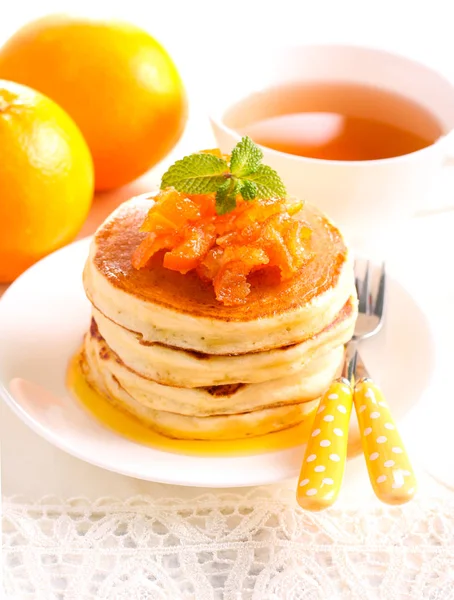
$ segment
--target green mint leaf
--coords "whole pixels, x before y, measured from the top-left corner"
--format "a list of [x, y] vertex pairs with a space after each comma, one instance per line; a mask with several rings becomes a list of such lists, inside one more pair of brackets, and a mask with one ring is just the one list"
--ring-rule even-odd
[[205, 153], [200, 153], [189, 155], [173, 164], [162, 177], [161, 188], [174, 187], [177, 191], [190, 194], [207, 194], [216, 192], [216, 213], [225, 214], [235, 209], [237, 195], [241, 194], [244, 200], [250, 201], [256, 198], [261, 199], [286, 197], [286, 189], [278, 174], [272, 168], [261, 164], [263, 153], [248, 136], [244, 136], [232, 151], [230, 165], [223, 159], [213, 154]]
[[246, 180], [242, 182], [241, 190], [241, 194], [244, 200], [246, 201], [250, 201], [255, 199], [257, 195], [258, 189], [256, 183], [252, 181], [250, 181]]
[[259, 199], [276, 198], [281, 198], [286, 196], [286, 189], [284, 184], [275, 170], [266, 165], [260, 165], [254, 173], [242, 177], [243, 182], [249, 181], [255, 183], [257, 189], [257, 193], [256, 197]]
[[193, 194], [203, 194], [216, 192], [221, 185], [225, 182], [225, 173], [228, 172], [228, 165], [226, 161], [211, 154], [201, 154], [193, 154], [175, 162], [162, 177], [161, 185], [161, 189], [172, 186], [178, 191]]
[[230, 169], [231, 173], [240, 178], [253, 173], [256, 172], [260, 165], [263, 155], [262, 151], [260, 149], [248, 136], [244, 136], [231, 152]]
[[223, 183], [217, 190], [216, 195], [216, 212], [220, 215], [226, 214], [234, 210], [236, 206], [236, 197], [241, 188], [241, 183], [232, 178]]

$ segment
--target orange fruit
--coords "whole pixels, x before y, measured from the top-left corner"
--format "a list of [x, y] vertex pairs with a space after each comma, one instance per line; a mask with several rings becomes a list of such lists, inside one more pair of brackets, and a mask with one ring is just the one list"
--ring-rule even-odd
[[94, 182], [93, 164], [88, 147], [79, 129], [68, 115], [53, 101], [30, 88], [7, 81], [0, 80], [0, 146], [1, 150], [0, 171], [0, 283], [9, 282], [40, 258], [67, 243], [75, 237], [85, 220], [92, 201]]
[[86, 139], [94, 160], [96, 189], [105, 190], [123, 185], [138, 177], [166, 156], [180, 138], [186, 121], [186, 99], [183, 85], [175, 65], [163, 47], [148, 33], [133, 25], [119, 22], [104, 22], [66, 16], [49, 16], [30, 23], [13, 35], [0, 50], [0, 77], [28, 85], [47, 95], [65, 109], [78, 125]]

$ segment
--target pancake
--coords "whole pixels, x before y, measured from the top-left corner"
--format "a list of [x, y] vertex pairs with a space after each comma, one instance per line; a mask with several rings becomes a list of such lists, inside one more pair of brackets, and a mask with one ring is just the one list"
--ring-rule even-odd
[[99, 372], [89, 367], [84, 353], [82, 357], [82, 368], [87, 382], [117, 408], [135, 416], [142, 422], [160, 433], [169, 437], [179, 439], [210, 440], [235, 440], [247, 437], [259, 436], [289, 428], [300, 423], [306, 418], [311, 418], [319, 402], [319, 399], [301, 403], [258, 410], [244, 413], [201, 417], [185, 415], [155, 409], [135, 399], [125, 390], [121, 386], [114, 376], [107, 371], [103, 371], [104, 377], [98, 377]]
[[320, 397], [341, 371], [344, 358], [344, 345], [351, 338], [357, 314], [357, 304], [352, 261], [339, 230], [313, 206], [306, 205], [298, 216], [313, 229], [307, 248], [309, 260], [292, 280], [283, 282], [273, 269], [258, 270], [249, 276], [251, 291], [244, 306], [225, 306], [216, 300], [212, 284], [201, 280], [194, 271], [184, 275], [162, 267], [162, 253], [154, 256], [144, 269], [136, 270], [131, 265], [132, 254], [145, 236], [139, 229], [153, 202], [140, 196], [121, 205], [95, 233], [84, 271], [84, 288], [93, 308], [92, 325], [86, 336], [80, 364], [87, 382], [110, 402], [164, 435], [186, 439], [234, 439], [265, 434], [288, 428], [312, 416]]
[[115, 353], [122, 363], [136, 374], [164, 385], [188, 388], [240, 383], [258, 383], [287, 376], [300, 371], [314, 358], [344, 344], [352, 337], [356, 316], [356, 298], [351, 296], [333, 322], [320, 332], [299, 343], [272, 350], [233, 356], [212, 355], [170, 347], [157, 343], [144, 343], [140, 336], [117, 325], [108, 319], [97, 310], [93, 308], [94, 327], [98, 330], [108, 347]]
[[137, 197], [121, 205], [98, 230], [94, 237], [84, 271], [84, 287], [93, 306], [109, 320], [135, 333], [145, 342], [158, 343], [213, 355], [242, 354], [268, 350], [299, 343], [315, 335], [330, 325], [354, 292], [352, 261], [339, 230], [315, 208], [307, 204], [298, 216], [312, 228], [312, 234], [308, 242], [309, 261], [292, 280], [281, 282], [268, 270], [258, 271], [250, 276], [251, 292], [244, 306], [224, 306], [217, 301], [211, 284], [200, 280], [196, 273], [190, 272], [185, 275], [162, 267], [162, 255], [155, 255], [147, 269], [135, 270], [131, 264], [132, 253], [145, 236], [138, 230], [153, 202]]
[[328, 351], [311, 360], [299, 371], [288, 376], [252, 384], [242, 383], [196, 388], [182, 388], [163, 385], [143, 377], [127, 368], [99, 334], [92, 329], [87, 335], [84, 346], [84, 371], [91, 384], [98, 389], [109, 387], [109, 383], [112, 379], [131, 397], [139, 404], [152, 410], [172, 412], [181, 415], [202, 417], [220, 415], [231, 415], [309, 401], [318, 398], [327, 388], [342, 364], [345, 350], [342, 345]]

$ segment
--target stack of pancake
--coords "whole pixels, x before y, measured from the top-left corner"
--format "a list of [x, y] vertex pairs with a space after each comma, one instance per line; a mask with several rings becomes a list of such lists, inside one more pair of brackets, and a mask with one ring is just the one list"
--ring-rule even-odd
[[140, 228], [152, 202], [140, 197], [122, 204], [98, 230], [94, 238], [84, 272], [84, 288], [93, 308], [91, 328], [86, 335], [81, 360], [83, 372], [89, 384], [119, 408], [131, 413], [151, 427], [170, 437], [192, 439], [236, 439], [273, 432], [298, 424], [311, 414], [320, 397], [341, 370], [345, 344], [352, 336], [357, 310], [352, 263], [340, 233], [318, 210], [306, 204], [300, 215], [313, 230], [309, 243], [311, 258], [295, 278], [282, 282], [271, 269], [258, 271], [250, 276], [251, 292], [243, 306], [225, 306], [216, 300], [211, 282], [203, 282], [194, 271], [185, 275], [163, 268], [161, 255], [155, 255], [146, 269], [136, 270], [131, 265], [131, 255], [144, 236]]

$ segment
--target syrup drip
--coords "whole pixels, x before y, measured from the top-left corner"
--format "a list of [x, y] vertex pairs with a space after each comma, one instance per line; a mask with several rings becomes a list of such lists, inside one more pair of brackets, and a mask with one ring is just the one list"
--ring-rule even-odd
[[114, 406], [86, 382], [80, 367], [80, 355], [78, 352], [70, 362], [67, 375], [67, 386], [71, 393], [83, 406], [87, 411], [105, 426], [116, 433], [135, 442], [161, 450], [180, 454], [199, 455], [238, 456], [251, 455], [277, 451], [301, 445], [309, 437], [316, 409], [308, 414], [307, 418], [300, 424], [279, 432], [237, 440], [222, 440], [218, 441], [188, 440], [174, 439], [163, 435], [155, 431], [130, 414]]

